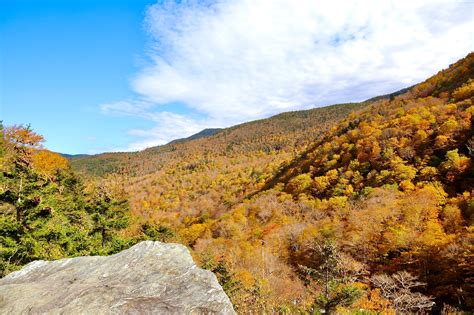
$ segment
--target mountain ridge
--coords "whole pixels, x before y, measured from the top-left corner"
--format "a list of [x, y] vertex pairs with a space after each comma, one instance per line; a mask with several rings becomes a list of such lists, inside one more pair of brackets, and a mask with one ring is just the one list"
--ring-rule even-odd
[[213, 135], [223, 130], [223, 128], [206, 128], [202, 130], [201, 131], [190, 136], [185, 138], [176, 139], [171, 141], [167, 143], [167, 145], [171, 144], [175, 144], [175, 143], [188, 141], [203, 138], [208, 137]]

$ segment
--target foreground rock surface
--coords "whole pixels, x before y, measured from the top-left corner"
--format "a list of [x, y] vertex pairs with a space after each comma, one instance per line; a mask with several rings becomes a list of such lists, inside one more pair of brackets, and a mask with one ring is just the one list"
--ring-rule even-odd
[[181, 245], [147, 241], [138, 244], [127, 250], [109, 257], [97, 256], [72, 258], [53, 261], [36, 261], [29, 264], [19, 271], [12, 273], [0, 280], [0, 314], [39, 314], [43, 313], [54, 314], [235, 314], [231, 303], [218, 283], [214, 273], [198, 268], [193, 261], [187, 249]]

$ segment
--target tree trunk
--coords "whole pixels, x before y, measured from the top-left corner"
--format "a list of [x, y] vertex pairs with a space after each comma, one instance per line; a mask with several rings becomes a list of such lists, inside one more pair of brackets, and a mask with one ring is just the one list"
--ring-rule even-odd
[[23, 187], [23, 181], [21, 177], [19, 187], [18, 196], [16, 204], [16, 216], [17, 222], [19, 222], [21, 223], [23, 218], [22, 217], [21, 201], [21, 194]]
[[106, 229], [107, 228], [103, 227], [101, 232], [102, 240], [102, 248], [106, 247], [105, 246], [106, 240]]

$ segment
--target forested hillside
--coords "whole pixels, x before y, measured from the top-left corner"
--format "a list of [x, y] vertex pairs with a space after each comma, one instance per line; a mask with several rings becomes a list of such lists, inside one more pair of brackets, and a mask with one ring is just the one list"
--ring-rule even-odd
[[447, 69], [405, 91], [355, 104], [346, 104], [283, 114], [225, 129], [206, 137], [180, 141], [134, 153], [111, 153], [70, 159], [74, 172], [62, 157], [41, 149], [41, 137], [26, 127], [8, 127], [4, 129], [0, 204], [2, 231], [1, 237], [3, 273], [36, 258], [53, 258], [100, 251], [111, 252], [142, 239], [179, 242], [189, 246], [200, 265], [214, 271], [239, 313], [301, 313], [346, 311], [356, 313], [441, 311], [445, 313], [474, 309], [473, 231], [474, 209], [474, 132], [472, 127], [474, 110], [474, 52]]

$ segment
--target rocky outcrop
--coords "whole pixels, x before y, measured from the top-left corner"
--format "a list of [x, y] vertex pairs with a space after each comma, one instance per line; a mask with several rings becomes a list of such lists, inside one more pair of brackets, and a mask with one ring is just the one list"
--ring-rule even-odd
[[183, 245], [146, 241], [117, 254], [110, 256], [97, 256], [70, 258], [53, 261], [34, 261], [18, 271], [10, 274], [0, 280], [0, 314], [39, 314], [43, 313], [54, 314], [235, 314], [231, 303], [219, 284], [214, 274], [196, 266], [188, 250]]

